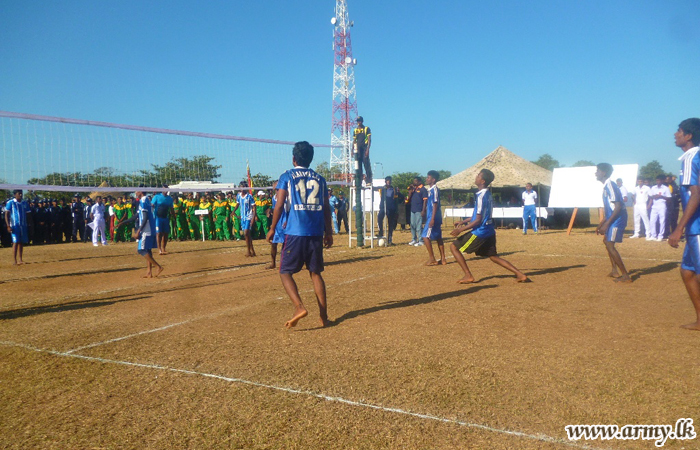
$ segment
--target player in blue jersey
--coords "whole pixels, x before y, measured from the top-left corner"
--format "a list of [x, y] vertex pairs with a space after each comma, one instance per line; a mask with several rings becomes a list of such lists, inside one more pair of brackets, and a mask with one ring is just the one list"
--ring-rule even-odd
[[[276, 259], [278, 248], [278, 244], [284, 244], [284, 228], [286, 225], [286, 218], [287, 212], [283, 206], [279, 221], [280, 225], [275, 228], [271, 228], [270, 231], [274, 231], [273, 237], [271, 243], [271, 263], [265, 269], [276, 269]], [[278, 189], [275, 189], [275, 194], [272, 199], [272, 209], [273, 213], [277, 203], [277, 195]], [[277, 186], [277, 181], [274, 181], [273, 186]]]
[[598, 181], [604, 184], [603, 194], [603, 198], [605, 213], [605, 218], [599, 225], [595, 233], [605, 235], [603, 240], [612, 265], [612, 270], [608, 276], [613, 278], [617, 282], [630, 282], [632, 281], [614, 244], [622, 241], [625, 227], [627, 223], [627, 213], [622, 195], [615, 181], [610, 178], [614, 169], [609, 163], [599, 163], [595, 175]]
[[[159, 252], [159, 255], [167, 255], [166, 248], [170, 231], [170, 217], [173, 213], [173, 208], [174, 202], [173, 198], [168, 195], [164, 192], [161, 192], [154, 196], [151, 205], [155, 223], [156, 241]], [[164, 190], [168, 188], [168, 185], [163, 185]]]
[[685, 152], [680, 159], [681, 163], [680, 179], [681, 191], [681, 200], [683, 208], [683, 215], [676, 229], [669, 235], [668, 243], [674, 248], [678, 247], [684, 228], [685, 230], [686, 243], [681, 266], [681, 276], [696, 313], [696, 321], [681, 327], [691, 330], [700, 331], [700, 173], [700, 118], [692, 118], [682, 121], [675, 135], [675, 144]]
[[144, 278], [152, 278], [152, 266], [157, 266], [156, 278], [162, 272], [163, 267], [154, 260], [152, 253], [152, 249], [157, 247], [156, 240], [155, 217], [153, 213], [150, 199], [142, 191], [137, 191], [135, 197], [139, 200], [138, 213], [138, 223], [136, 231], [137, 248], [137, 252], [147, 260], [147, 272]]
[[256, 255], [253, 245], [252, 235], [251, 234], [252, 226], [255, 220], [256, 214], [256, 208], [255, 201], [250, 191], [241, 190], [237, 195], [237, 205], [234, 211], [239, 208], [240, 214], [241, 230], [244, 236], [246, 242], [247, 248], [245, 255], [247, 257], [255, 257]]
[[24, 264], [23, 259], [23, 246], [29, 242], [28, 224], [31, 214], [29, 204], [23, 200], [23, 190], [14, 190], [13, 193], [14, 198], [8, 201], [5, 206], [5, 217], [4, 217], [8, 232], [11, 233], [14, 261], [13, 265], [20, 265]]
[[[425, 225], [421, 235], [428, 253], [429, 258], [425, 265], [432, 266], [440, 264], [446, 265], [445, 251], [441, 228], [442, 224], [442, 215], [441, 211], [439, 190], [436, 184], [440, 177], [438, 171], [432, 170], [427, 173], [426, 182], [429, 186], [428, 193], [428, 198], [426, 206], [427, 214]], [[433, 240], [437, 241], [441, 257], [440, 262], [436, 261], [433, 250], [432, 245]]]
[[[455, 227], [451, 234], [459, 237], [451, 245], [451, 251], [457, 262], [464, 272], [464, 277], [457, 282], [463, 284], [475, 283], [475, 279], [469, 269], [462, 253], [474, 253], [478, 256], [487, 257], [493, 262], [515, 274], [517, 282], [531, 282], [529, 278], [509, 262], [498, 256], [496, 245], [496, 233], [492, 215], [493, 205], [491, 194], [488, 188], [496, 176], [489, 169], [484, 169], [476, 175], [475, 182], [479, 190], [476, 194], [475, 203], [472, 218], [456, 222]], [[464, 231], [468, 232], [460, 236]]]
[[280, 262], [280, 275], [282, 283], [294, 306], [293, 316], [284, 326], [291, 328], [308, 313], [301, 300], [293, 275], [301, 270], [306, 265], [314, 285], [314, 289], [319, 307], [321, 326], [329, 325], [327, 313], [326, 290], [325, 283], [321, 274], [324, 269], [323, 254], [323, 247], [330, 248], [333, 242], [330, 208], [326, 180], [320, 175], [309, 168], [314, 156], [314, 147], [305, 141], [295, 143], [293, 150], [293, 161], [294, 167], [281, 175], [277, 184], [277, 201], [273, 214], [272, 224], [266, 238], [271, 244], [277, 228], [282, 226], [283, 210], [287, 212], [284, 228], [284, 241]]

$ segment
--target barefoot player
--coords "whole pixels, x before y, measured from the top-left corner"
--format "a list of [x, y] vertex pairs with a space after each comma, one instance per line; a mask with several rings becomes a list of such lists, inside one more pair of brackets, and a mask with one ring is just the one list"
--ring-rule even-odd
[[246, 242], [246, 250], [245, 257], [255, 257], [256, 255], [253, 245], [252, 236], [252, 226], [254, 222], [255, 214], [255, 202], [251, 192], [242, 189], [237, 196], [237, 204], [236, 209], [240, 210], [241, 227], [241, 231]]
[[673, 248], [677, 247], [685, 227], [686, 243], [681, 268], [681, 276], [696, 313], [696, 322], [682, 326], [686, 329], [700, 331], [700, 191], [700, 156], [699, 152], [700, 136], [700, 119], [692, 118], [682, 121], [675, 135], [675, 144], [685, 152], [680, 159], [682, 163], [680, 172], [681, 198], [683, 209], [683, 215], [677, 227], [671, 234], [668, 241]]
[[474, 283], [475, 279], [469, 269], [462, 253], [474, 253], [478, 256], [487, 257], [493, 262], [515, 274], [517, 282], [530, 282], [529, 278], [510, 263], [498, 256], [496, 248], [496, 233], [492, 216], [493, 204], [491, 194], [487, 188], [495, 178], [494, 174], [488, 169], [484, 169], [476, 175], [475, 183], [479, 190], [476, 194], [475, 203], [472, 218], [461, 221], [455, 223], [455, 229], [450, 233], [454, 236], [459, 236], [463, 231], [468, 231], [453, 242], [450, 248], [453, 255], [465, 274], [457, 283], [464, 284]]
[[294, 306], [293, 317], [284, 325], [288, 328], [294, 327], [300, 319], [304, 318], [308, 313], [300, 297], [293, 275], [301, 270], [305, 264], [312, 279], [320, 313], [320, 321], [322, 326], [328, 325], [325, 283], [320, 272], [324, 271], [323, 246], [330, 248], [333, 242], [330, 208], [326, 180], [309, 167], [313, 159], [314, 149], [307, 141], [295, 143], [293, 150], [293, 161], [294, 167], [281, 175], [277, 184], [277, 200], [270, 229], [267, 235], [267, 241], [271, 244], [277, 227], [281, 226], [282, 210], [287, 209], [286, 225], [284, 229], [284, 241], [280, 263], [280, 275], [282, 283]]
[[28, 243], [29, 238], [28, 229], [28, 224], [31, 219], [31, 211], [28, 203], [23, 200], [23, 190], [13, 190], [14, 198], [8, 201], [5, 207], [5, 222], [8, 232], [11, 233], [14, 260], [13, 265], [20, 265], [24, 264], [23, 259], [23, 246]]
[[609, 163], [601, 163], [597, 165], [596, 176], [597, 180], [604, 184], [603, 198], [605, 213], [605, 218], [596, 230], [597, 234], [601, 234], [605, 236], [603, 241], [606, 247], [612, 266], [612, 271], [608, 276], [613, 278], [617, 282], [630, 282], [632, 281], [615, 246], [615, 242], [622, 242], [624, 231], [627, 221], [627, 212], [624, 204], [622, 195], [616, 183], [610, 178], [614, 169]]
[[135, 197], [139, 200], [138, 215], [137, 244], [137, 252], [147, 260], [147, 274], [142, 278], [150, 278], [153, 276], [152, 271], [153, 266], [157, 267], [155, 278], [162, 272], [163, 267], [156, 262], [152, 255], [152, 249], [157, 247], [156, 243], [155, 220], [150, 199], [141, 191], [137, 191]]
[[[435, 183], [439, 180], [439, 172], [432, 170], [427, 173], [426, 182], [429, 186], [428, 192], [426, 224], [424, 228], [421, 236], [427, 249], [429, 258], [425, 265], [434, 266], [439, 264], [446, 265], [445, 250], [441, 232], [442, 220], [440, 204], [439, 190]], [[441, 257], [440, 262], [436, 261], [432, 246], [433, 239], [437, 241]]]
[[[287, 212], [283, 205], [281, 216], [279, 220], [280, 225], [271, 229], [274, 233], [271, 243], [271, 263], [265, 269], [276, 269], [276, 259], [278, 248], [278, 244], [284, 244], [284, 227], [286, 226]], [[275, 189], [275, 194], [272, 199], [272, 208], [273, 214], [277, 203], [277, 197], [278, 189]], [[277, 180], [272, 185], [277, 186]]]

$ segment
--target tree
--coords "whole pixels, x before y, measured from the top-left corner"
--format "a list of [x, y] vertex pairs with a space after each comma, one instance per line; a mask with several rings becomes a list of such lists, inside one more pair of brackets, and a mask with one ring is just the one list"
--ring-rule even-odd
[[440, 178], [438, 179], [443, 180], [450, 177], [452, 175], [451, 171], [447, 170], [438, 170], [438, 171]]
[[402, 193], [407, 194], [407, 187], [412, 184], [415, 177], [423, 177], [417, 172], [401, 172], [392, 174], [392, 185], [400, 189]]
[[555, 168], [559, 167], [563, 167], [563, 165], [560, 165], [559, 161], [555, 159], [549, 154], [545, 153], [539, 157], [539, 159], [532, 161], [533, 163], [551, 171]]
[[148, 186], [159, 186], [163, 184], [176, 184], [182, 181], [215, 181], [220, 175], [218, 171], [222, 166], [212, 164], [214, 158], [204, 155], [198, 155], [191, 158], [174, 158], [163, 166], [152, 164], [152, 171], [141, 170], [138, 178]]
[[344, 175], [338, 167], [330, 167], [329, 163], [324, 161], [324, 162], [319, 163], [316, 167], [315, 171], [325, 178], [329, 182], [334, 181], [338, 181], [342, 180]]
[[660, 163], [656, 160], [654, 160], [643, 166], [639, 170], [638, 176], [642, 178], [649, 179], [653, 181], [659, 174], [665, 174], [664, 170]]
[[580, 160], [576, 162], [570, 167], [580, 167], [595, 166], [597, 165], [593, 162], [588, 160]]
[[272, 186], [274, 180], [269, 176], [261, 174], [262, 173], [258, 173], [254, 175], [251, 175], [251, 179], [254, 187], [267, 187]]

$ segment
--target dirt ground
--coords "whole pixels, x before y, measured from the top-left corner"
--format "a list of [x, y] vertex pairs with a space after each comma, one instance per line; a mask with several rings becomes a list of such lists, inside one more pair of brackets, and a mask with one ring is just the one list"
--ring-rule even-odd
[[[671, 249], [665, 242], [626, 239], [618, 248], [635, 282], [620, 286], [605, 276], [611, 269], [601, 239], [589, 229], [523, 236], [519, 230], [498, 230], [500, 254], [531, 277], [533, 284], [517, 284], [512, 275], [484, 258], [467, 260], [479, 283], [467, 286], [455, 283], [462, 273], [450, 255], [447, 266], [425, 267], [426, 249], [407, 246], [408, 232], [397, 232], [395, 248], [349, 249], [344, 234], [326, 254], [326, 278], [331, 328], [320, 328], [310, 279], [303, 271], [296, 278], [310, 314], [290, 331], [283, 326], [293, 311], [276, 272], [263, 269], [269, 258], [269, 246], [257, 240], [258, 258], [244, 258], [241, 242], [172, 242], [169, 255], [157, 258], [166, 268], [158, 279], [141, 279], [146, 267], [132, 243], [95, 248], [85, 243], [26, 248], [24, 267], [11, 267], [11, 249], [0, 249], [0, 448], [27, 449], [554, 449], [572, 448], [651, 449], [651, 440], [567, 441], [566, 424], [675, 424], [679, 418], [698, 418], [700, 410], [699, 334], [678, 328], [695, 317], [678, 272], [682, 250]], [[697, 440], [667, 441], [665, 448], [700, 448]]]

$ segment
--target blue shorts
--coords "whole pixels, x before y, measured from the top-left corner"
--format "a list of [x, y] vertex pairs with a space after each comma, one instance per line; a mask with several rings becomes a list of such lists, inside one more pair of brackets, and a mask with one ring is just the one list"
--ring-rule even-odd
[[156, 247], [155, 236], [151, 235], [146, 236], [142, 235], [137, 242], [137, 250], [139, 254], [144, 255], [144, 253], [140, 253], [145, 250], [147, 254], [151, 249]]
[[19, 225], [14, 225], [16, 226], [12, 226], [12, 231], [11, 235], [13, 244], [28, 244], [28, 231], [27, 226], [23, 227]]
[[249, 230], [250, 230], [251, 226], [251, 220], [249, 219], [245, 219], [247, 220], [241, 220], [241, 223], [240, 228], [242, 231]]
[[422, 232], [421, 238], [427, 238], [433, 240], [442, 239], [442, 231], [441, 229], [442, 223], [435, 223], [431, 229], [429, 221], [427, 221]]
[[156, 233], [169, 233], [170, 231], [170, 223], [168, 218], [162, 218], [156, 217], [155, 222]]
[[323, 237], [319, 236], [300, 236], [286, 235], [282, 249], [280, 259], [280, 273], [294, 274], [302, 270], [304, 264], [311, 273], [319, 273], [324, 270], [323, 251]]
[[686, 235], [686, 242], [681, 265], [681, 269], [692, 271], [697, 274], [700, 274], [700, 235]]
[[605, 240], [609, 242], [614, 242], [618, 243], [622, 242], [625, 229], [624, 226], [616, 226], [613, 223], [608, 229], [605, 236]]

